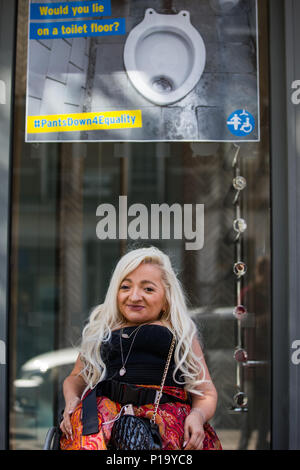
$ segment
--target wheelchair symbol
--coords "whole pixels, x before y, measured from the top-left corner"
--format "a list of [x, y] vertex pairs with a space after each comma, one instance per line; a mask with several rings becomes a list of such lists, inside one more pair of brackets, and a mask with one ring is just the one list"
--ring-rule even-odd
[[245, 110], [236, 110], [229, 116], [227, 122], [227, 126], [230, 132], [235, 135], [240, 136], [245, 136], [250, 134], [254, 130], [255, 126], [255, 119], [250, 113]]

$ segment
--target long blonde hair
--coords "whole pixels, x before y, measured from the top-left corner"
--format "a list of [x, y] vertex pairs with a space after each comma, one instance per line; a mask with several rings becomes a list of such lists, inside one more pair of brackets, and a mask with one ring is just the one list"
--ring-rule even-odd
[[197, 331], [196, 326], [188, 314], [186, 302], [182, 287], [171, 265], [169, 257], [157, 248], [152, 247], [133, 250], [124, 255], [119, 261], [112, 275], [108, 290], [103, 304], [99, 305], [92, 310], [88, 323], [83, 330], [80, 351], [80, 356], [85, 368], [81, 373], [90, 388], [94, 387], [106, 377], [106, 366], [101, 357], [100, 348], [101, 344], [110, 340], [112, 334], [112, 330], [121, 327], [124, 323], [124, 318], [119, 311], [117, 303], [117, 297], [120, 285], [124, 278], [142, 263], [151, 263], [157, 265], [161, 270], [168, 308], [162, 314], [161, 321], [170, 329], [169, 324], [176, 338], [176, 345], [174, 354], [175, 368], [173, 375], [174, 380], [178, 383], [175, 377], [176, 372], [180, 369], [186, 390], [201, 395], [202, 391], [194, 389], [205, 381], [205, 369], [202, 362], [203, 358], [195, 355], [192, 348], [192, 343]]

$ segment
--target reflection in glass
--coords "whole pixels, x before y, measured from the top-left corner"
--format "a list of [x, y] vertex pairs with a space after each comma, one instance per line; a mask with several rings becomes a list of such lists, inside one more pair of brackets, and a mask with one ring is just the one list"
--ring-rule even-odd
[[247, 268], [246, 264], [240, 261], [236, 263], [235, 263], [233, 267], [233, 270], [236, 275], [238, 278], [245, 275], [247, 271]]
[[242, 234], [246, 231], [247, 227], [247, 225], [246, 221], [242, 218], [238, 218], [234, 220], [233, 224], [233, 228], [236, 233], [237, 231], [237, 234], [234, 241], [237, 242], [239, 241], [241, 234]]
[[213, 10], [217, 13], [229, 13], [233, 8], [237, 6], [240, 0], [210, 0], [210, 4]]
[[246, 186], [246, 179], [242, 176], [238, 176], [233, 179], [233, 187], [238, 191], [242, 191]]
[[239, 305], [235, 307], [233, 313], [235, 317], [239, 320], [241, 320], [246, 317], [247, 313], [247, 311], [246, 307], [242, 305]]
[[236, 194], [233, 200], [233, 204], [236, 204], [239, 198], [240, 192], [245, 189], [246, 185], [247, 185], [246, 180], [243, 176], [237, 175], [233, 180], [233, 186], [235, 190], [236, 188]]
[[235, 219], [233, 223], [233, 227], [236, 232], [241, 233], [245, 232], [247, 228], [247, 224], [245, 220], [241, 218], [237, 218], [239, 219]]
[[243, 392], [238, 392], [233, 398], [235, 403], [237, 407], [241, 407], [242, 408], [246, 407], [248, 403], [248, 399], [247, 395]]
[[244, 349], [240, 348], [236, 348], [235, 352], [234, 353], [234, 359], [238, 362], [246, 362], [248, 357], [247, 351]]

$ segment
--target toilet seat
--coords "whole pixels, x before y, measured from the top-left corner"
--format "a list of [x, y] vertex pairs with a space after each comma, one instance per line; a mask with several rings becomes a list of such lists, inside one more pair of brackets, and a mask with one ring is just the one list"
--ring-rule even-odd
[[190, 15], [188, 11], [181, 11], [177, 14], [160, 14], [150, 7], [145, 12], [144, 20], [134, 27], [129, 34], [124, 47], [124, 65], [130, 80], [136, 89], [148, 100], [159, 105], [168, 105], [180, 100], [193, 89], [199, 80], [204, 70], [206, 55], [205, 47], [202, 37], [190, 22]]

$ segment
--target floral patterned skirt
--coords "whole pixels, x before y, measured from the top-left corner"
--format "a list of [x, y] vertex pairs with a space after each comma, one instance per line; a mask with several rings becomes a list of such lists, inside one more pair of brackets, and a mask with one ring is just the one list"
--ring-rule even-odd
[[[82, 435], [82, 423], [81, 419], [82, 407], [82, 402], [78, 404], [71, 416], [71, 422], [73, 430], [73, 439], [67, 439], [65, 435], [62, 436], [60, 443], [61, 450], [107, 450], [107, 446], [110, 439], [111, 431], [113, 424], [112, 420], [118, 415], [123, 405], [113, 401], [106, 397], [101, 396], [97, 398], [97, 405], [99, 425], [99, 432], [96, 434], [86, 435]], [[184, 422], [191, 409], [190, 405], [178, 401], [159, 405], [156, 417], [156, 422], [158, 425], [162, 440], [162, 450], [182, 450], [184, 435]], [[205, 423], [204, 426], [205, 435], [203, 443], [203, 450], [223, 450], [220, 441], [214, 429], [209, 423]], [[140, 417], [146, 417], [151, 419], [154, 411], [154, 403], [141, 406], [133, 406], [134, 414]], [[186, 392], [179, 388], [175, 387], [164, 387], [164, 391], [176, 397], [184, 399]], [[161, 387], [149, 386], [151, 388], [158, 389]]]

